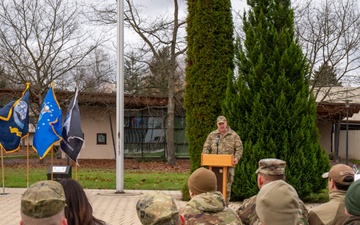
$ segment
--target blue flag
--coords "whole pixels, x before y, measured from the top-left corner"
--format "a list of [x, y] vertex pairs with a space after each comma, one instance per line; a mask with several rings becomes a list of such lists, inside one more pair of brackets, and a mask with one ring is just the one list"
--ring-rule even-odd
[[20, 149], [20, 142], [22, 138], [28, 136], [29, 120], [29, 90], [30, 83], [26, 83], [26, 88], [23, 93], [21, 98], [16, 101], [12, 101], [0, 109], [0, 144], [5, 150], [8, 153], [16, 151]]
[[34, 136], [33, 141], [33, 148], [38, 154], [41, 159], [45, 157], [47, 153], [51, 150], [54, 144], [62, 140], [61, 134], [62, 124], [62, 112], [55, 95], [53, 88], [53, 84], [52, 84], [46, 95], [42, 105], [39, 117]]
[[63, 140], [61, 142], [61, 148], [68, 157], [78, 164], [77, 160], [84, 141], [84, 135], [82, 131], [81, 125], [80, 112], [77, 98], [78, 94], [78, 90], [76, 89], [75, 95], [72, 99], [68, 107], [67, 112], [66, 119], [65, 117], [62, 133]]

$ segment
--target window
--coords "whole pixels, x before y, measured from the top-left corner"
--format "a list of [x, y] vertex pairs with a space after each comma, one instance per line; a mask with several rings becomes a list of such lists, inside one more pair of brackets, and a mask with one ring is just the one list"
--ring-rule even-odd
[[103, 145], [107, 144], [106, 135], [106, 133], [97, 133], [97, 144], [103, 144]]

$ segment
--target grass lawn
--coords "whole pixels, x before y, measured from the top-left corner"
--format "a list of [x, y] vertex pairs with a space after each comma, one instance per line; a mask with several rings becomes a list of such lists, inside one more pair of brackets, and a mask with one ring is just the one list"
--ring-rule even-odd
[[[179, 161], [176, 167], [172, 167], [161, 161], [155, 159], [150, 162], [139, 162], [135, 160], [125, 160], [124, 171], [124, 189], [162, 190], [181, 190], [189, 175], [189, 170], [188, 161]], [[116, 164], [115, 160], [79, 160], [80, 167], [72, 166], [72, 178], [78, 180], [83, 187], [89, 189], [116, 189]], [[6, 188], [23, 188], [27, 186], [27, 179], [26, 158], [11, 154], [4, 156], [5, 166], [3, 172], [1, 166], [0, 171], [4, 173], [4, 183]], [[47, 158], [40, 164], [37, 156], [31, 155], [29, 163], [29, 184], [42, 180], [48, 179], [48, 170], [52, 165], [59, 166], [67, 165], [66, 160], [62, 159], [55, 160], [51, 165], [51, 159]], [[56, 174], [53, 176], [56, 178]]]
[[[124, 188], [127, 189], [161, 190], [180, 190], [187, 180], [188, 173], [163, 173], [147, 171], [124, 171]], [[79, 169], [77, 175], [75, 171], [72, 172], [72, 178], [78, 180], [84, 188], [95, 189], [116, 189], [116, 175], [115, 170], [109, 169]], [[26, 187], [26, 168], [5, 168], [5, 187]], [[37, 181], [47, 179], [47, 168], [30, 168], [29, 177], [29, 183], [31, 184]]]

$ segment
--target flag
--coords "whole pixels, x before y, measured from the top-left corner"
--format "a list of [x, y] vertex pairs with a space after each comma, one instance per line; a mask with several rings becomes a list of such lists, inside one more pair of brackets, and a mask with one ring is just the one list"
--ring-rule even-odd
[[28, 136], [29, 120], [29, 88], [30, 84], [26, 82], [26, 88], [23, 92], [21, 98], [15, 101], [12, 101], [0, 109], [0, 134], [1, 132], [0, 141], [0, 145], [4, 148], [7, 153], [13, 152], [19, 150], [20, 146], [20, 142], [22, 138]]
[[60, 144], [61, 148], [68, 157], [78, 164], [77, 160], [84, 141], [84, 135], [82, 131], [81, 125], [80, 112], [77, 98], [78, 94], [78, 90], [76, 89], [75, 95], [72, 99], [68, 107], [66, 117], [64, 121], [64, 127], [63, 125], [62, 135], [63, 139]]
[[53, 84], [52, 84], [46, 95], [42, 105], [40, 113], [33, 140], [33, 148], [38, 154], [41, 159], [45, 157], [47, 153], [51, 150], [54, 144], [62, 140], [61, 134], [62, 124], [62, 112], [58, 102], [55, 95], [53, 88]]

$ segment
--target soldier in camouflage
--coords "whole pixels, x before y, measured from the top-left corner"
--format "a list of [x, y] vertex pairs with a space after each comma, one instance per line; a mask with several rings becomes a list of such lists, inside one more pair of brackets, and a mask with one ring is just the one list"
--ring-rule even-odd
[[256, 201], [256, 212], [259, 218], [256, 224], [267, 225], [294, 225], [297, 223], [297, 219], [300, 207], [299, 206], [299, 199], [298, 195], [296, 191], [292, 186], [288, 184], [283, 180], [276, 180], [265, 185], [261, 188], [257, 196]]
[[44, 181], [39, 181], [30, 186], [25, 192], [21, 198], [21, 225], [38, 224], [49, 224], [68, 225], [67, 220], [65, 217], [65, 212], [66, 200], [64, 190], [62, 186], [59, 182], [50, 180], [46, 180]]
[[193, 225], [196, 224], [201, 224], [205, 225], [209, 224], [226, 225], [241, 225], [242, 223], [236, 212], [229, 208], [225, 206], [225, 201], [222, 194], [217, 191], [217, 182], [216, 178], [215, 173], [205, 168], [201, 167], [194, 171], [188, 180], [189, 191], [191, 199], [184, 207], [179, 210], [184, 217], [186, 222], [185, 224]]
[[[266, 158], [268, 159], [263, 159], [259, 161], [258, 165], [259, 165], [256, 171], [258, 178], [257, 177], [258, 188], [261, 189], [264, 185], [273, 181], [280, 180], [285, 180], [285, 172], [286, 162], [282, 160], [278, 159], [270, 158]], [[258, 217], [256, 211], [256, 200], [257, 196], [255, 195], [248, 199], [245, 199], [242, 204], [237, 211], [238, 214], [243, 223], [243, 224], [247, 225], [258, 224]], [[299, 197], [298, 201], [300, 208], [298, 212], [297, 225], [308, 225], [308, 212], [306, 207]]]
[[[238, 163], [242, 155], [243, 149], [242, 142], [238, 134], [234, 131], [228, 126], [226, 118], [223, 116], [219, 116], [217, 119], [217, 125], [218, 129], [211, 132], [208, 136], [204, 144], [202, 153], [207, 154], [234, 154], [234, 166]], [[226, 192], [226, 204], [228, 205], [230, 200], [231, 190], [232, 183], [234, 179], [234, 175], [235, 171], [234, 167], [228, 169], [227, 183]]]
[[150, 192], [141, 196], [138, 201], [136, 207], [137, 214], [140, 221], [143, 225], [183, 225], [185, 221], [183, 217], [180, 215], [176, 204], [172, 197], [162, 192]]

